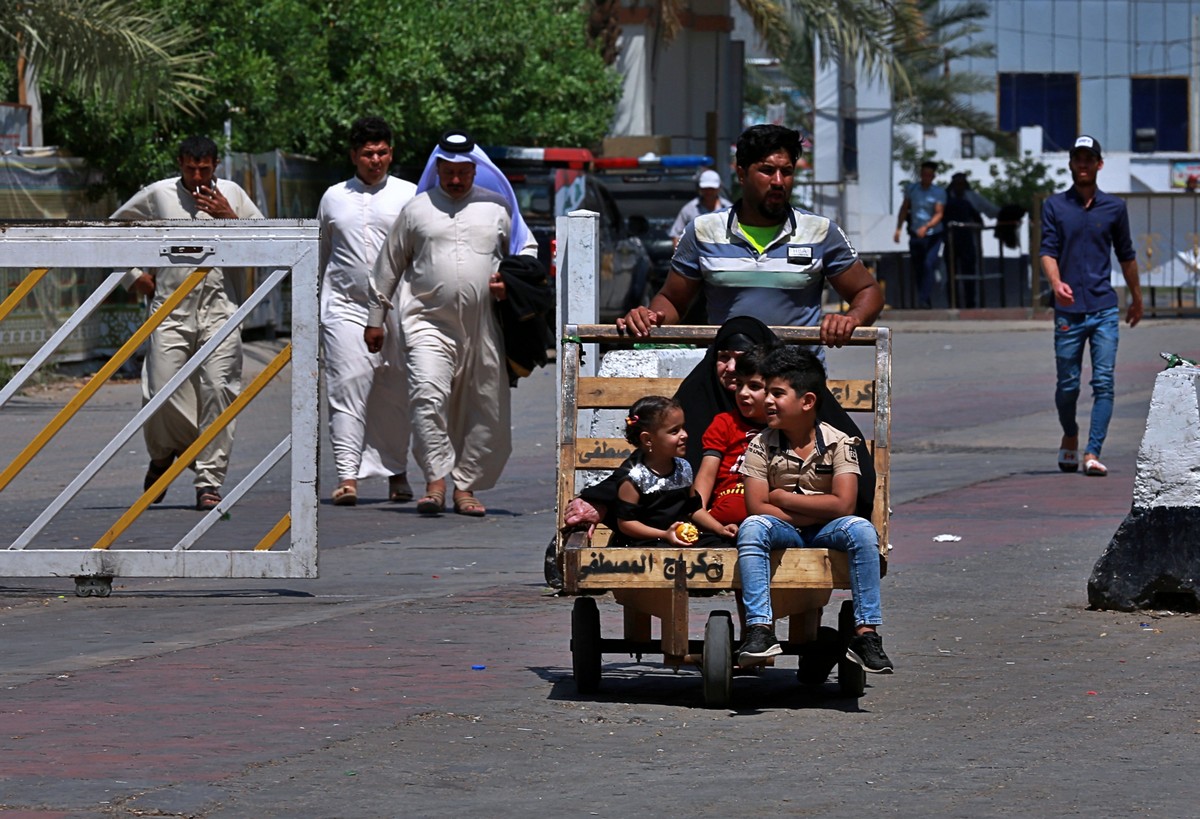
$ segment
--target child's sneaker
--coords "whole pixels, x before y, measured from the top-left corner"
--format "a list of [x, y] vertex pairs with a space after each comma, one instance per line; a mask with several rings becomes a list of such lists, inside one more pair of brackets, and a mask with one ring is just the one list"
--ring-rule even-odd
[[884, 651], [882, 638], [877, 632], [869, 631], [851, 638], [848, 644], [846, 655], [848, 659], [858, 664], [867, 672], [889, 674], [893, 672], [894, 666]]
[[772, 627], [765, 625], [753, 625], [748, 628], [748, 634], [741, 644], [738, 657], [739, 665], [744, 666], [756, 665], [782, 653], [782, 649], [776, 638]]

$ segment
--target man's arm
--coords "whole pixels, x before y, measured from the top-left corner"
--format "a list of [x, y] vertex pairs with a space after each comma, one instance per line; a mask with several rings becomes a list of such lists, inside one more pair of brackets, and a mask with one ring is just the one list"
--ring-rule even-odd
[[1122, 205], [1120, 215], [1114, 226], [1113, 245], [1126, 283], [1129, 299], [1126, 320], [1130, 327], [1136, 326], [1141, 321], [1143, 308], [1136, 256], [1131, 237], [1127, 209]]
[[874, 277], [860, 260], [856, 260], [852, 266], [828, 280], [839, 295], [850, 306], [845, 314], [826, 314], [821, 321], [821, 340], [826, 346], [840, 347], [849, 341], [855, 327], [872, 325], [882, 311], [884, 304], [882, 291]]
[[[1043, 273], [1053, 292], [1056, 304], [1068, 307], [1074, 303], [1073, 291], [1070, 285], [1064, 282], [1061, 277], [1061, 272], [1055, 257], [1043, 255], [1040, 259]], [[1139, 303], [1140, 301], [1140, 289], [1139, 291]]]
[[690, 202], [682, 207], [679, 212], [669, 231], [669, 235], [673, 242], [673, 247], [677, 247], [687, 225], [686, 217]]
[[624, 317], [616, 319], [616, 324], [619, 330], [638, 338], [647, 337], [651, 328], [657, 326], [677, 324], [701, 288], [701, 281], [685, 277], [676, 270], [672, 270], [660, 291], [653, 297], [648, 307], [638, 307], [631, 310]]
[[[135, 194], [110, 215], [110, 220], [141, 220], [154, 218], [148, 186]], [[156, 291], [156, 280], [153, 272], [137, 268], [131, 268], [125, 272], [120, 284], [127, 290], [133, 291], [136, 295], [146, 298], [152, 298]]]
[[391, 228], [376, 260], [369, 279], [368, 302], [368, 316], [364, 331], [364, 342], [369, 352], [376, 353], [382, 351], [384, 340], [383, 323], [387, 310], [392, 308], [390, 300], [408, 263], [407, 254], [405, 250], [404, 234], [407, 229], [405, 213], [407, 205]]
[[773, 489], [768, 494], [767, 502], [783, 510], [794, 517], [822, 523], [853, 514], [857, 498], [858, 475], [850, 471], [834, 476], [830, 493], [814, 494], [795, 493], [784, 489]]
[[898, 216], [896, 229], [894, 233], [894, 242], [899, 244], [902, 231], [906, 224], [911, 205], [909, 197], [905, 194]]
[[324, 281], [325, 274], [332, 251], [332, 233], [329, 210], [333, 207], [330, 191], [327, 191], [320, 201], [316, 217], [320, 228], [319, 235], [318, 278], [320, 282]]
[[941, 223], [944, 215], [944, 204], [940, 202], [934, 202], [934, 213], [931, 219], [917, 229], [916, 233], [918, 237], [923, 238], [927, 235], [931, 229]]
[[1139, 274], [1136, 258], [1126, 261], [1120, 262], [1121, 271], [1125, 280], [1129, 296], [1129, 304], [1126, 315], [1126, 321], [1130, 327], [1136, 326], [1141, 320], [1143, 313], [1143, 305], [1140, 287]]
[[823, 522], [825, 522], [808, 516], [791, 512], [770, 501], [771, 490], [767, 481], [761, 478], [744, 476], [745, 498], [748, 515], [769, 515], [797, 527], [801, 527]]

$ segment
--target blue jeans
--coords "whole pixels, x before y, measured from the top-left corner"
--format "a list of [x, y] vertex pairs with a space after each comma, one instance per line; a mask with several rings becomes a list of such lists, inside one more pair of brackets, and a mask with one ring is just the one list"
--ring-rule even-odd
[[741, 525], [738, 532], [738, 565], [746, 614], [746, 625], [773, 624], [770, 596], [770, 551], [786, 548], [825, 548], [848, 553], [850, 576], [856, 625], [878, 625], [882, 623], [880, 596], [880, 560], [877, 531], [869, 521], [855, 516], [840, 517], [827, 523], [799, 528], [770, 515], [751, 515]]
[[944, 238], [944, 231], [921, 238], [910, 234], [910, 259], [912, 274], [918, 289], [917, 295], [918, 307], [931, 308], [932, 292], [939, 264], [939, 255]]
[[1073, 313], [1055, 310], [1055, 347], [1057, 378], [1055, 402], [1064, 436], [1075, 437], [1080, 433], [1075, 414], [1079, 396], [1084, 343], [1090, 346], [1092, 372], [1090, 381], [1093, 401], [1086, 453], [1099, 457], [1113, 412], [1114, 394], [1114, 374], [1118, 345], [1120, 314], [1117, 306], [1092, 313]]

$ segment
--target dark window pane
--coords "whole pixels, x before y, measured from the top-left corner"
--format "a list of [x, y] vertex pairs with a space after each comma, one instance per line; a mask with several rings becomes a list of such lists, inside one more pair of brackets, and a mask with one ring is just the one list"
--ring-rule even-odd
[[1131, 119], [1132, 137], [1131, 142], [1134, 151], [1188, 151], [1188, 80], [1183, 77], [1142, 77], [1131, 79]]
[[1077, 117], [1077, 75], [1056, 73], [1000, 73], [999, 78], [999, 125], [1003, 131], [1016, 132], [1020, 127], [1037, 125], [1043, 128], [1043, 149], [1050, 151], [1066, 151], [1073, 142], [1078, 130]]

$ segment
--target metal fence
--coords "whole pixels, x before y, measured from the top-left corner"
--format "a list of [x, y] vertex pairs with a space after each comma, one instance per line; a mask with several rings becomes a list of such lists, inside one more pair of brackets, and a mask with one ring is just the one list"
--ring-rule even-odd
[[[0, 234], [0, 250], [6, 266], [30, 270], [0, 306], [1, 323], [50, 269], [60, 267], [114, 269], [0, 391], [0, 442], [19, 451], [0, 457], [0, 532], [0, 577], [66, 576], [76, 578], [76, 593], [107, 595], [114, 577], [315, 577], [317, 572], [317, 450], [318, 440], [317, 223], [295, 220], [241, 220], [237, 221], [9, 226]], [[160, 479], [123, 510], [88, 497], [104, 487], [110, 461], [127, 461], [142, 442], [129, 443], [146, 421], [258, 307], [287, 283], [291, 288], [292, 338]], [[100, 396], [106, 384], [181, 299], [202, 281], [210, 267], [259, 267], [262, 280], [225, 324], [154, 397], [135, 412], [82, 467], [76, 467], [108, 432], [72, 420]], [[132, 267], [197, 267], [192, 274], [22, 447], [28, 435], [51, 412], [23, 409], [19, 391], [118, 285], [122, 270]], [[290, 431], [256, 462], [230, 466], [230, 476], [240, 477], [217, 507], [197, 520], [195, 513], [159, 508], [148, 524], [142, 514], [217, 433], [245, 410], [267, 387], [281, 383], [285, 369], [290, 369]], [[267, 474], [275, 473], [290, 452], [286, 494], [272, 493], [282, 509], [248, 500]], [[72, 504], [80, 505], [67, 529], [50, 526]], [[233, 520], [230, 512], [241, 503], [254, 510]], [[52, 464], [38, 472], [30, 468], [39, 458]], [[97, 538], [94, 533], [114, 512], [119, 512]], [[136, 524], [145, 527], [141, 537], [127, 537]], [[276, 546], [290, 530], [286, 547]], [[47, 491], [59, 494], [46, 503]]]

